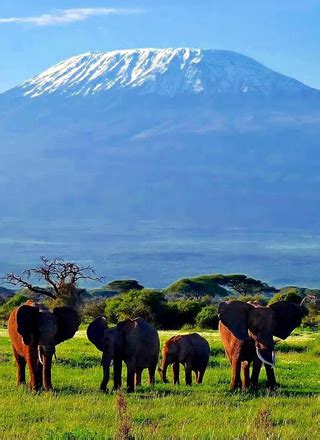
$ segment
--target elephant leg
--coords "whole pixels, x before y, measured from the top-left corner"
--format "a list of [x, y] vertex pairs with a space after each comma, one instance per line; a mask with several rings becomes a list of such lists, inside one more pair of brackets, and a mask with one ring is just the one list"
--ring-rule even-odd
[[203, 368], [199, 370], [198, 373], [197, 379], [197, 383], [200, 384], [202, 383], [204, 375], [206, 368]]
[[135, 368], [132, 366], [127, 366], [127, 393], [134, 392], [135, 388], [134, 384], [135, 382]]
[[242, 363], [243, 381], [243, 387], [244, 389], [248, 389], [250, 384], [250, 363], [247, 361], [243, 361]]
[[153, 365], [149, 366], [148, 369], [149, 379], [149, 383], [150, 385], [154, 385], [155, 383], [155, 373], [157, 366], [157, 360], [156, 360]]
[[116, 390], [121, 388], [122, 384], [122, 360], [120, 359], [114, 359], [114, 364], [113, 368], [114, 374], [114, 389]]
[[29, 371], [30, 379], [30, 383], [29, 381], [30, 387], [31, 389], [36, 391], [39, 389], [38, 380], [39, 372], [38, 374], [38, 369], [37, 350], [36, 353], [29, 353], [29, 354], [26, 359]]
[[232, 369], [231, 386], [231, 390], [234, 390], [238, 388], [242, 388], [241, 374], [241, 360], [238, 358], [240, 357], [236, 357], [232, 359]]
[[192, 368], [191, 363], [187, 362], [186, 361], [185, 368], [185, 379], [186, 385], [192, 385]]
[[143, 369], [141, 368], [137, 368], [135, 374], [135, 386], [140, 386], [141, 384], [141, 378]]
[[173, 381], [174, 385], [177, 384], [179, 384], [179, 362], [174, 362], [173, 365]]
[[271, 390], [275, 389], [278, 384], [276, 382], [274, 370], [271, 366], [267, 365], [265, 365], [265, 367], [267, 378], [267, 387]]
[[253, 388], [257, 388], [258, 387], [258, 383], [260, 371], [261, 369], [262, 363], [256, 356], [253, 361], [253, 366], [251, 378], [251, 385]]
[[24, 357], [20, 356], [13, 347], [13, 352], [15, 359], [17, 367], [17, 383], [18, 385], [23, 384], [25, 384], [26, 380], [25, 369], [26, 365], [26, 361]]
[[47, 355], [43, 357], [42, 375], [43, 385], [45, 391], [53, 390], [52, 389], [51, 371], [52, 365], [52, 355]]
[[100, 385], [100, 390], [104, 392], [107, 390], [107, 385], [109, 380], [110, 372], [110, 365], [107, 363], [102, 359], [103, 374], [103, 378], [102, 381]]

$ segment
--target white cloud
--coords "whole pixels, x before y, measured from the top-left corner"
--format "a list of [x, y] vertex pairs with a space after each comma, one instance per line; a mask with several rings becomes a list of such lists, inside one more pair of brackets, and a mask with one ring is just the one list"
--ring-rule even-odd
[[118, 15], [129, 15], [142, 13], [144, 11], [137, 9], [115, 8], [79, 8], [73, 9], [58, 10], [53, 13], [27, 17], [16, 17], [0, 18], [0, 24], [7, 23], [25, 23], [37, 26], [46, 26], [62, 24], [68, 24], [70, 23], [84, 21], [91, 17], [97, 16]]

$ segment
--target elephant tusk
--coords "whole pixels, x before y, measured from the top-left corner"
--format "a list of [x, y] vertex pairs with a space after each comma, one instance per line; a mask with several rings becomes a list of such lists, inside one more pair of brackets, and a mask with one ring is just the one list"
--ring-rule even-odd
[[256, 347], [256, 352], [257, 356], [262, 363], [266, 365], [268, 365], [272, 367], [274, 367], [274, 364], [275, 356], [273, 351], [272, 355], [272, 361], [274, 362], [270, 362], [264, 359], [262, 356], [258, 347]]
[[42, 360], [40, 351], [40, 347], [38, 347], [38, 359], [41, 365], [43, 365], [43, 361]]
[[110, 364], [110, 366], [113, 366], [114, 362], [113, 359], [111, 359]]

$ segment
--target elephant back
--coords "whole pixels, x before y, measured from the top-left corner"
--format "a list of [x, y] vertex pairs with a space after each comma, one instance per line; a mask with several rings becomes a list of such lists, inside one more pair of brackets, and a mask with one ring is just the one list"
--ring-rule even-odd
[[195, 350], [197, 356], [208, 358], [210, 354], [210, 346], [207, 340], [203, 337], [197, 333], [193, 333], [193, 334], [186, 335], [189, 339]]
[[158, 358], [160, 347], [160, 341], [158, 333], [156, 329], [142, 318], [137, 318], [132, 320], [128, 319], [117, 324], [117, 327], [122, 334], [125, 340], [126, 351], [127, 355], [135, 353], [142, 367], [146, 368], [151, 361]]

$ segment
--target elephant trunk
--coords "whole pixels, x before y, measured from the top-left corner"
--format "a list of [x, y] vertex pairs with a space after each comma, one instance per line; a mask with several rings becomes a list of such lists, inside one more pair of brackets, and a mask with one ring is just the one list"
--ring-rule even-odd
[[162, 363], [162, 367], [159, 366], [158, 369], [159, 372], [163, 382], [166, 383], [168, 383], [167, 377], [166, 377], [168, 365], [169, 364], [167, 360], [166, 356], [163, 356]]
[[41, 353], [40, 356], [42, 360], [42, 374], [43, 386], [46, 391], [52, 390], [51, 375], [52, 359], [53, 355], [55, 352], [54, 348], [50, 350], [46, 350]]
[[103, 378], [100, 386], [100, 390], [102, 391], [106, 391], [110, 376], [110, 366], [113, 359], [112, 358], [109, 354], [105, 353], [103, 353], [102, 360], [103, 374]]

